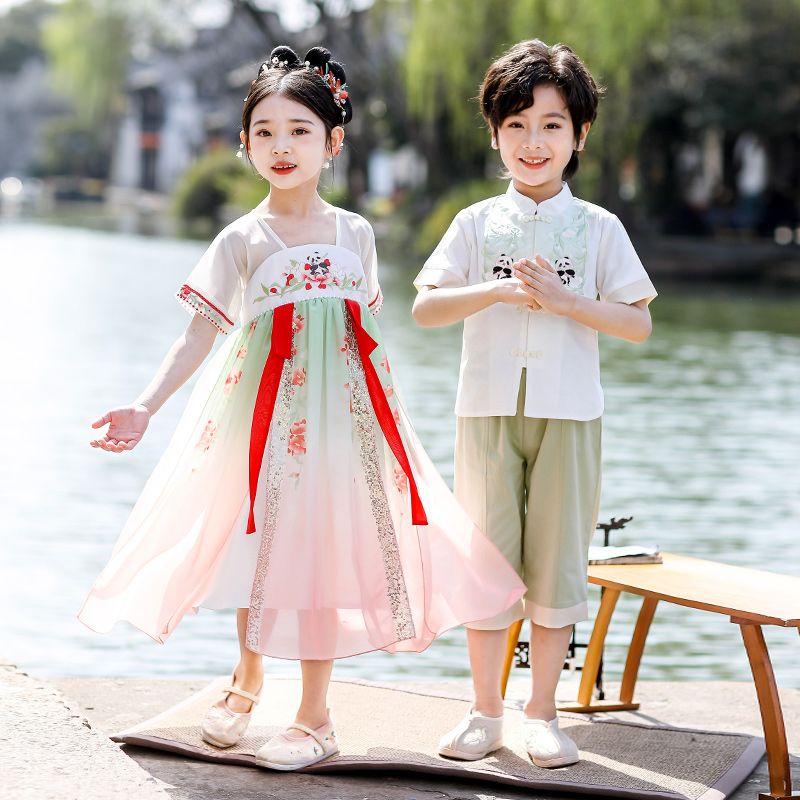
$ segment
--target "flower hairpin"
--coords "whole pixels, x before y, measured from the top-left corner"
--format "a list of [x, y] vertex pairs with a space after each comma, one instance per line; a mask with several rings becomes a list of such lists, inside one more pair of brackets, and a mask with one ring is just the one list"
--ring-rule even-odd
[[318, 66], [311, 67], [310, 63], [306, 60], [305, 64], [306, 68], [310, 68], [323, 79], [332, 93], [334, 101], [341, 111], [343, 119], [346, 117], [345, 102], [349, 95], [346, 83], [342, 84], [341, 80], [335, 77], [333, 73], [330, 71], [327, 62], [324, 66], [324, 70]]

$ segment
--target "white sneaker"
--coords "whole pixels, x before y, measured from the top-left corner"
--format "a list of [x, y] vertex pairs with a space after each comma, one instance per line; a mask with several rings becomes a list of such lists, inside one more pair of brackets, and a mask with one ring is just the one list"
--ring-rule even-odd
[[456, 759], [472, 761], [482, 759], [491, 752], [502, 747], [503, 716], [495, 717], [484, 716], [477, 714], [471, 709], [461, 723], [443, 737], [440, 741], [438, 751], [440, 755]]
[[542, 768], [551, 768], [565, 766], [579, 762], [578, 746], [564, 733], [559, 730], [558, 717], [548, 721], [536, 719], [523, 718], [522, 727], [522, 733], [527, 752], [535, 765]]

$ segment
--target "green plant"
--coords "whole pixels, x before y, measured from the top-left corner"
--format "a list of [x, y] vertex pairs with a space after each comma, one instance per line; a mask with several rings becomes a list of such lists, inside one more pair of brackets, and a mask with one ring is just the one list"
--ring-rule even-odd
[[431, 253], [438, 243], [457, 213], [462, 209], [474, 203], [505, 191], [505, 183], [497, 180], [474, 180], [459, 185], [441, 197], [427, 216], [421, 227], [414, 243], [414, 248], [417, 253], [424, 255]]

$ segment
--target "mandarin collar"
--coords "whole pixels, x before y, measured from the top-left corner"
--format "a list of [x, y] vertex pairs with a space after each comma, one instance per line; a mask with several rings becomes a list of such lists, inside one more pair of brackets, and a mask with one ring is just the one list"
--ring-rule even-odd
[[506, 193], [508, 198], [523, 212], [544, 215], [559, 215], [565, 211], [574, 198], [567, 184], [563, 182], [561, 191], [556, 195], [544, 201], [537, 203], [517, 190], [511, 180]]

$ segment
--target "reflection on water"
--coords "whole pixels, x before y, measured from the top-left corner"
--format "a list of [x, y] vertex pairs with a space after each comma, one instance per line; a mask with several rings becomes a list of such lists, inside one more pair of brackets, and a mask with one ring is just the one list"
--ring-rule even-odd
[[[200, 243], [20, 224], [0, 225], [0, 272], [4, 294], [3, 376], [0, 481], [0, 602], [6, 612], [0, 636], [0, 653], [36, 674], [89, 674], [191, 676], [225, 673], [237, 657], [233, 614], [207, 611], [186, 619], [165, 647], [122, 624], [106, 637], [86, 631], [74, 617], [91, 582], [102, 567], [132, 505], [170, 435], [188, 395], [187, 386], [156, 416], [143, 443], [134, 453], [118, 456], [89, 449], [89, 421], [112, 405], [133, 399], [148, 381], [162, 356], [189, 319], [171, 297], [204, 248]], [[603, 517], [633, 515], [635, 521], [613, 541], [655, 543], [668, 550], [800, 575], [797, 535], [800, 506], [796, 465], [800, 439], [800, 298], [752, 297], [743, 292], [725, 294], [698, 287], [690, 293], [660, 289], [663, 295], [654, 305], [655, 335], [643, 346], [603, 339], [605, 400]], [[417, 264], [383, 263], [382, 282], [387, 299], [381, 321], [407, 406], [426, 447], [448, 481], [452, 479], [453, 406], [460, 346], [459, 329], [420, 330], [410, 322], [411, 280]], [[641, 670], [642, 678], [745, 679], [750, 675], [737, 628], [722, 617], [665, 605], [659, 608]], [[467, 675], [463, 632], [458, 629], [420, 655], [371, 654], [338, 663], [337, 674], [375, 678]], [[766, 628], [779, 684], [800, 687], [796, 632]], [[623, 596], [609, 638], [607, 674], [618, 676], [639, 601]], [[295, 671], [294, 663], [272, 662], [272, 671]], [[578, 633], [586, 640], [589, 626], [581, 625]]]

